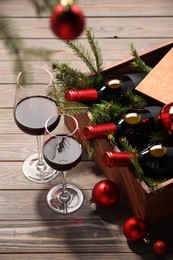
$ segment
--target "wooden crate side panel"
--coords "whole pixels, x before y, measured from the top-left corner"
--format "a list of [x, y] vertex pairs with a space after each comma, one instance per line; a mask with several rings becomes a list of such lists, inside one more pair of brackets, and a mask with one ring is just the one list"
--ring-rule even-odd
[[[93, 159], [96, 163], [102, 170], [106, 178], [118, 184], [121, 190], [122, 197], [134, 214], [143, 218], [145, 218], [145, 206], [143, 206], [147, 203], [145, 202], [147, 193], [147, 186], [141, 185], [141, 184], [134, 175], [132, 171], [125, 167], [110, 168], [105, 166], [102, 161], [102, 156], [104, 152], [109, 151], [114, 151], [113, 147], [108, 143], [106, 139], [100, 139], [95, 141], [94, 147], [94, 151], [92, 157]], [[89, 119], [84, 115], [77, 115], [77, 119], [79, 123], [80, 133], [81, 140], [85, 148], [87, 147], [87, 143], [85, 141], [82, 136], [82, 132], [85, 125], [86, 126]]]
[[153, 225], [152, 226], [168, 219], [172, 217], [173, 215], [173, 184], [170, 180], [169, 184], [164, 187], [160, 190], [155, 193], [151, 193], [147, 196], [146, 203], [146, 219], [149, 225]]

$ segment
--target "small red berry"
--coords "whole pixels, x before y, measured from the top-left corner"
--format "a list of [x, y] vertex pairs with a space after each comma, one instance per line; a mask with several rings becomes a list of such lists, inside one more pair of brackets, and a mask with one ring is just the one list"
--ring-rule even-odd
[[167, 246], [165, 242], [161, 240], [156, 241], [153, 245], [153, 250], [155, 254], [160, 255], [165, 255], [167, 250]]

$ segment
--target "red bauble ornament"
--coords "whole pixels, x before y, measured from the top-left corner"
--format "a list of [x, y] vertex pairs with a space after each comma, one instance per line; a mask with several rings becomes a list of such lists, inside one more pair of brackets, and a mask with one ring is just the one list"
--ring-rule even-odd
[[173, 103], [172, 103], [165, 105], [161, 110], [160, 115], [158, 117], [162, 127], [163, 127], [163, 128], [167, 133], [172, 135], [173, 133]]
[[92, 198], [91, 200], [96, 203], [97, 206], [105, 207], [107, 208], [117, 204], [119, 202], [120, 198], [120, 190], [117, 184], [109, 180], [101, 180], [95, 185], [92, 191]]
[[155, 254], [160, 255], [165, 255], [167, 251], [167, 246], [165, 242], [161, 240], [156, 241], [153, 245], [153, 250]]
[[129, 241], [137, 241], [143, 239], [146, 234], [147, 228], [145, 223], [141, 218], [137, 217], [132, 217], [128, 219], [124, 222], [123, 228], [123, 232], [126, 237]]
[[75, 4], [67, 5], [65, 6], [60, 4], [56, 6], [51, 15], [50, 20], [50, 25], [52, 30], [55, 34], [55, 35], [64, 40], [72, 40], [76, 38], [81, 34], [84, 29], [85, 25], [85, 18], [83, 13], [80, 8], [76, 5]]

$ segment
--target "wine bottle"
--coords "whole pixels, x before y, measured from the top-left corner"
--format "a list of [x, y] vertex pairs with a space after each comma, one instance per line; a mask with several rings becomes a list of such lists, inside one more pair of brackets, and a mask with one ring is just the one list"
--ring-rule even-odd
[[145, 143], [145, 145], [148, 141], [148, 136], [150, 132], [156, 130], [157, 126], [158, 118], [158, 116], [161, 110], [161, 106], [150, 106], [152, 107], [147, 107], [143, 109], [132, 109], [127, 112], [121, 119], [116, 122], [104, 123], [106, 124], [93, 125], [85, 126], [83, 130], [83, 135], [85, 139], [89, 140], [93, 140], [99, 138], [106, 138], [110, 132], [114, 134], [114, 136], [118, 137], [119, 136], [126, 136], [131, 143], [136, 144], [141, 144]]
[[126, 167], [131, 165], [131, 159], [135, 157], [138, 161], [143, 170], [146, 177], [150, 177], [154, 179], [160, 179], [158, 178], [168, 179], [173, 177], [173, 147], [169, 147], [159, 143], [155, 144], [151, 144], [147, 146], [147, 147], [137, 154], [132, 152], [112, 152], [108, 151], [103, 154], [102, 158], [102, 162], [108, 167]]
[[68, 90], [65, 94], [65, 100], [68, 101], [79, 102], [84, 103], [97, 100], [121, 100], [126, 92], [131, 89], [135, 88], [142, 80], [144, 78], [144, 74], [140, 73], [134, 73], [130, 74], [118, 75], [113, 75], [106, 78], [104, 86], [102, 86], [98, 91], [94, 88], [79, 90]]

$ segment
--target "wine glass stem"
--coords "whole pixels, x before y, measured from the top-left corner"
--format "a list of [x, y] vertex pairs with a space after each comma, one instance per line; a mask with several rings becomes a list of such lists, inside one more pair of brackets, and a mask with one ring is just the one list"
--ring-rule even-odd
[[67, 194], [66, 183], [66, 171], [64, 171], [62, 172], [63, 178], [63, 192], [62, 190], [64, 196], [65, 195]]
[[38, 161], [37, 166], [40, 171], [43, 171], [45, 167], [45, 164], [43, 159], [42, 146], [42, 136], [38, 135], [40, 136], [36, 136], [37, 140], [38, 157]]
[[62, 203], [66, 203], [70, 201], [70, 197], [71, 197], [69, 192], [67, 191], [66, 184], [66, 171], [62, 171], [63, 178], [62, 191], [60, 195], [60, 199]]

